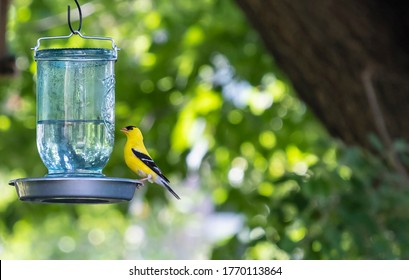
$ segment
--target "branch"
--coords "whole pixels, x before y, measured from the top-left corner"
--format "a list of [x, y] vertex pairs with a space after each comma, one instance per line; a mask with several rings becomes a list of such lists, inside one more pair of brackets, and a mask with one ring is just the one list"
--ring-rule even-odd
[[409, 183], [409, 175], [406, 169], [400, 160], [398, 155], [393, 145], [392, 139], [388, 131], [386, 123], [380, 106], [376, 94], [372, 79], [373, 75], [373, 67], [368, 67], [362, 72], [361, 77], [362, 81], [368, 101], [369, 105], [375, 124], [375, 126], [383, 144], [385, 145], [386, 151], [386, 156], [387, 160], [392, 166], [402, 177], [405, 181], [405, 183]]

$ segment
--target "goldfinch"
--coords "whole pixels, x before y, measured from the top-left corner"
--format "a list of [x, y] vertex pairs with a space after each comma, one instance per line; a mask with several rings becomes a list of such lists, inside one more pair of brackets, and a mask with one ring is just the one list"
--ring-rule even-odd
[[141, 132], [137, 127], [133, 126], [128, 126], [121, 129], [122, 133], [123, 131], [127, 137], [127, 139], [124, 150], [124, 154], [125, 162], [130, 169], [142, 177], [146, 177], [141, 180], [142, 182], [146, 180], [152, 183], [155, 183], [164, 187], [173, 195], [178, 199], [180, 198], [173, 189], [169, 185], [169, 180], [164, 176], [162, 172], [152, 159], [145, 147], [143, 140], [143, 136]]

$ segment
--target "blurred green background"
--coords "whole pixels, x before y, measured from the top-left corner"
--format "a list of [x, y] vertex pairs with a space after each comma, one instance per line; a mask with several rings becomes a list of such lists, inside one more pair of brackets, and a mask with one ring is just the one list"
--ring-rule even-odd
[[[80, 2], [84, 17], [82, 31], [83, 35], [113, 37], [121, 49], [116, 66], [116, 138], [114, 151], [104, 172], [107, 176], [137, 178], [125, 165], [122, 157], [125, 138], [118, 130], [125, 125], [137, 125], [142, 129], [149, 152], [170, 180], [182, 200], [178, 202], [160, 187], [149, 184], [137, 191], [131, 203], [104, 205], [51, 205], [20, 202], [13, 187], [8, 186], [8, 180], [23, 177], [42, 177], [46, 172], [36, 149], [35, 63], [31, 49], [39, 37], [69, 35], [66, 17], [67, 4], [71, 5], [73, 21], [77, 15], [74, 1], [57, 0], [13, 0], [9, 11], [7, 37], [10, 51], [16, 55], [17, 75], [0, 78], [0, 258], [5, 259], [401, 259], [409, 258], [409, 196], [407, 188], [399, 188], [399, 177], [376, 157], [356, 147], [347, 147], [330, 137], [295, 94], [289, 82], [263, 47], [261, 41], [232, 0], [129, 0]], [[93, 47], [92, 42], [74, 38], [68, 41], [46, 42], [42, 48], [71, 46], [76, 47]], [[398, 151], [407, 151], [407, 144], [396, 142]], [[375, 137], [368, 135], [373, 141], [375, 149], [383, 149]]]

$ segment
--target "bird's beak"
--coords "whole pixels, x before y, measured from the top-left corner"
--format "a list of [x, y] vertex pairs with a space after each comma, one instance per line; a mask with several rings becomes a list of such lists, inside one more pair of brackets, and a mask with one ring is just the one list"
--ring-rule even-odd
[[125, 133], [129, 132], [128, 131], [125, 127], [123, 128], [120, 129], [120, 130]]

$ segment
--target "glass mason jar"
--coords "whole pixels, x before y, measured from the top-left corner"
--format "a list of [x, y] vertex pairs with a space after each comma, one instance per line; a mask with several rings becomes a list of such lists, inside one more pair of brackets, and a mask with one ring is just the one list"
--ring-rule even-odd
[[103, 176], [102, 171], [108, 161], [113, 149], [114, 141], [114, 121], [115, 87], [114, 64], [116, 60], [116, 54], [114, 50], [86, 48], [82, 49], [48, 49], [36, 51], [34, 58], [37, 62], [37, 145], [40, 156], [48, 170], [48, 176], [66, 177], [87, 176]]

